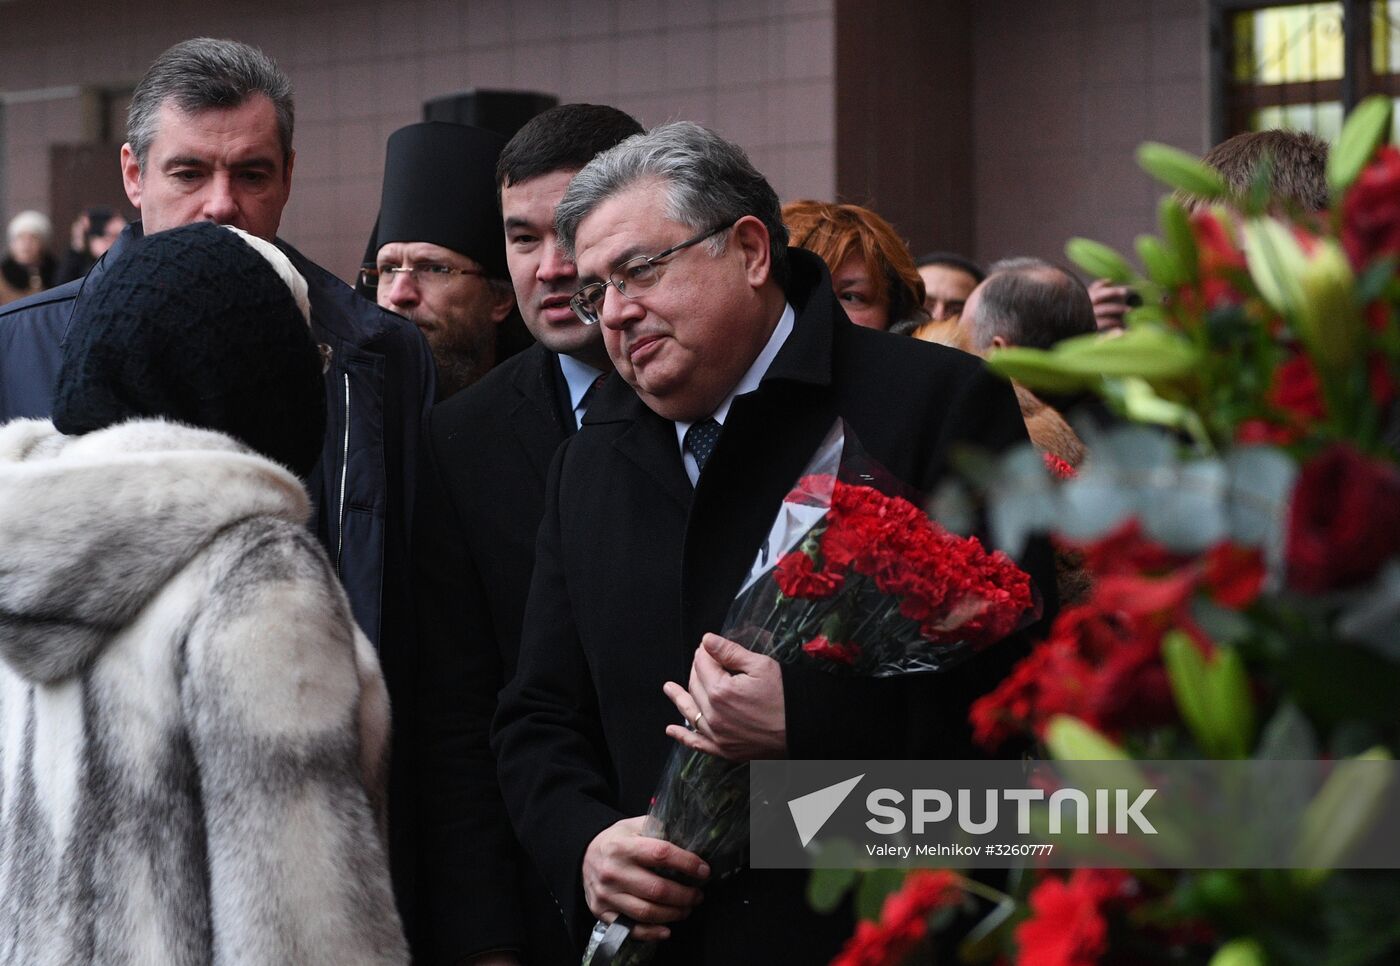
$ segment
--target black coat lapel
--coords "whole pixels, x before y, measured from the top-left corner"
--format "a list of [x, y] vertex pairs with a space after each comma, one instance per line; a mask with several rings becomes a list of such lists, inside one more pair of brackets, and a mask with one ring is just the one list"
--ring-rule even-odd
[[544, 479], [555, 451], [569, 433], [561, 421], [555, 381], [558, 362], [552, 353], [537, 344], [528, 351], [535, 355], [518, 368], [514, 384], [519, 395], [507, 414], [512, 434], [522, 447], [527, 459], [540, 480]]
[[648, 410], [638, 401], [639, 414], [614, 442], [616, 449], [653, 479], [659, 491], [674, 501], [683, 509], [689, 508], [693, 492], [683, 464], [673, 422], [660, 417]]

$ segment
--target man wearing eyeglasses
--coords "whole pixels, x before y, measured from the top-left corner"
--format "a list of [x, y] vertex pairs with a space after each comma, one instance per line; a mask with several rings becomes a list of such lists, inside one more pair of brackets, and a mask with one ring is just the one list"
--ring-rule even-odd
[[576, 259], [580, 288], [572, 303], [581, 319], [597, 325], [619, 376], [607, 383], [552, 464], [517, 673], [502, 695], [493, 736], [503, 792], [519, 833], [577, 932], [585, 935], [594, 918], [633, 920], [637, 938], [662, 940], [655, 964], [813, 963], [830, 961], [853, 928], [849, 909], [822, 917], [807, 907], [804, 873], [744, 871], [716, 882], [699, 856], [643, 835], [643, 817], [675, 742], [740, 761], [758, 758], [970, 757], [968, 706], [1004, 676], [1020, 649], [1003, 644], [944, 674], [873, 680], [843, 678], [774, 663], [716, 635], [788, 489], [839, 416], [873, 458], [908, 485], [932, 492], [961, 442], [996, 450], [1026, 438], [1012, 390], [964, 353], [854, 326], [843, 314], [819, 259], [787, 246], [777, 194], [739, 149], [698, 125], [681, 122], [656, 128], [597, 157], [575, 177], [555, 213], [560, 242]]
[[452, 966], [546, 966], [578, 962], [580, 949], [571, 941], [555, 900], [521, 849], [499, 790], [488, 730], [499, 692], [514, 672], [550, 462], [559, 444], [574, 433], [611, 367], [598, 327], [582, 323], [568, 305], [578, 286], [574, 264], [558, 249], [553, 210], [572, 178], [594, 155], [643, 130], [634, 118], [609, 106], [566, 103], [529, 120], [501, 151], [495, 174], [504, 226], [503, 246], [522, 317], [537, 343], [502, 362], [479, 382], [433, 408], [426, 433], [430, 464], [425, 466], [414, 545], [424, 679], [419, 690], [422, 727], [423, 889], [431, 945], [422, 962]]
[[427, 339], [436, 363], [438, 398], [444, 400], [482, 378], [497, 362], [498, 330], [516, 307], [506, 265], [500, 215], [496, 204], [494, 170], [504, 139], [493, 132], [461, 124], [426, 122], [400, 128], [388, 138], [380, 215], [375, 233], [376, 263], [360, 272], [363, 287], [375, 293], [378, 304], [411, 320]]

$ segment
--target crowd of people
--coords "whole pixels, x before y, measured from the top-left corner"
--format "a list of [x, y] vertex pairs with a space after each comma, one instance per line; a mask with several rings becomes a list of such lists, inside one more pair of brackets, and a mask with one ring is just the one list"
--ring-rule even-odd
[[[594, 920], [630, 919], [637, 937], [662, 940], [655, 963], [827, 962], [853, 929], [851, 910], [813, 913], [799, 872], [743, 872], [718, 879], [699, 856], [645, 834], [643, 814], [675, 743], [733, 759], [975, 757], [966, 710], [1024, 653], [1033, 627], [943, 674], [860, 681], [778, 664], [716, 634], [780, 501], [838, 416], [894, 479], [932, 493], [964, 445], [996, 453], [1028, 439], [1074, 466], [1086, 453], [1060, 411], [1074, 401], [1036, 397], [990, 374], [976, 356], [1006, 345], [1041, 346], [1119, 324], [1133, 293], [1035, 258], [1011, 258], [984, 268], [956, 252], [914, 257], [893, 226], [869, 208], [810, 199], [785, 203], [737, 145], [684, 120], [648, 130], [615, 107], [570, 103], [541, 113], [511, 137], [444, 122], [409, 125], [389, 137], [378, 221], [355, 291], [277, 236], [293, 173], [292, 85], [263, 53], [235, 41], [192, 39], [162, 53], [135, 88], [119, 164], [136, 221], [92, 208], [73, 226], [71, 267], [58, 271], [47, 218], [27, 211], [9, 223], [0, 336], [0, 963], [576, 963]], [[1053, 615], [1058, 581], [1048, 548], [1034, 541], [1020, 561]]]

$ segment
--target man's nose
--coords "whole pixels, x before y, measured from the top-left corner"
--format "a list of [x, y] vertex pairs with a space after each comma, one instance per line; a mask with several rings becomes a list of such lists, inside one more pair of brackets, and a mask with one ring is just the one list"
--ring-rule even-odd
[[[420, 292], [411, 272], [392, 272], [388, 277], [387, 297], [390, 304], [394, 306], [407, 306], [416, 305], [420, 299]], [[384, 280], [381, 276], [381, 287]]]
[[609, 285], [604, 291], [603, 302], [599, 312], [601, 324], [613, 329], [622, 329], [628, 324], [645, 316], [647, 310], [638, 300], [630, 299], [618, 292], [615, 286]]
[[219, 224], [235, 224], [239, 211], [238, 203], [233, 191], [230, 177], [224, 173], [216, 173], [209, 181], [203, 205], [203, 214], [206, 219]]
[[555, 241], [549, 241], [544, 244], [542, 256], [537, 272], [537, 278], [542, 281], [553, 281], [577, 277], [576, 267], [572, 261], [566, 258]]

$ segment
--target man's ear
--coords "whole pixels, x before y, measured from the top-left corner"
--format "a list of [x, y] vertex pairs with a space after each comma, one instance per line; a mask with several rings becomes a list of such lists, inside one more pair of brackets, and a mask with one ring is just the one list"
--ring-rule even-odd
[[516, 304], [516, 300], [513, 290], [506, 286], [499, 286], [490, 285], [491, 301], [490, 317], [493, 323], [500, 324], [508, 317]]
[[761, 220], [751, 214], [738, 219], [733, 228], [730, 244], [736, 246], [743, 260], [746, 278], [751, 286], [756, 289], [770, 280], [772, 272], [769, 232]]
[[122, 145], [120, 153], [120, 166], [124, 190], [132, 206], [139, 211], [141, 206], [142, 178], [140, 164], [129, 142]]
[[1002, 335], [997, 335], [992, 337], [990, 344], [990, 348], [997, 349], [1007, 348], [1010, 344]]

